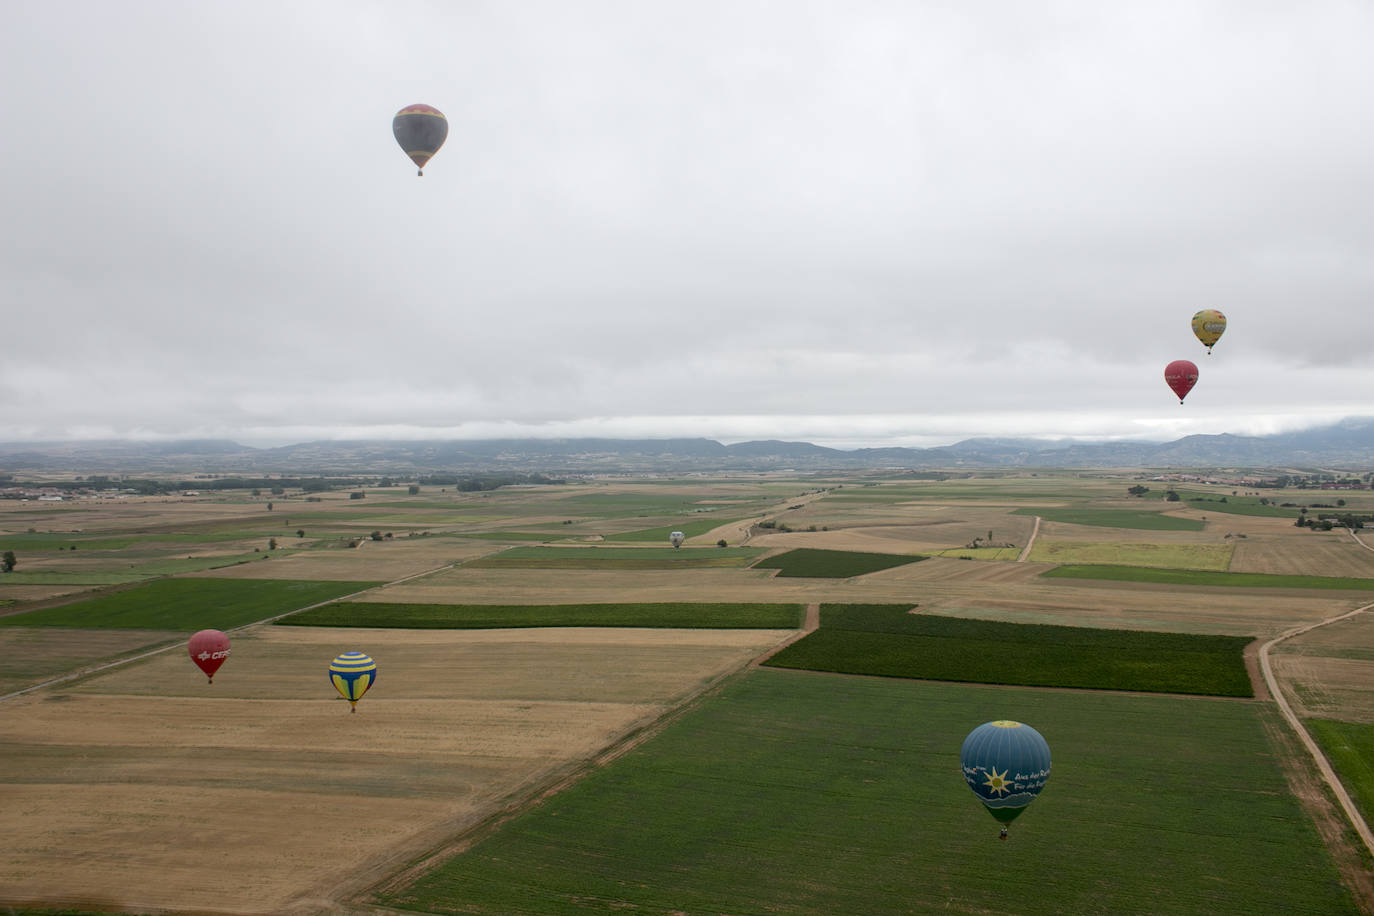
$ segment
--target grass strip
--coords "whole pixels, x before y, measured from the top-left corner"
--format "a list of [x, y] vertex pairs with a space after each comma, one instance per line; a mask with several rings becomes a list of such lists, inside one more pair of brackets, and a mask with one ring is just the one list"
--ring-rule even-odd
[[229, 629], [366, 589], [380, 583], [360, 582], [186, 578], [156, 580], [145, 585], [60, 606], [0, 617], [0, 626], [153, 629], [193, 631], [206, 628]]
[[1374, 724], [1346, 722], [1326, 719], [1307, 719], [1304, 724], [1320, 746], [1366, 822], [1374, 822]]
[[805, 606], [797, 604], [658, 603], [537, 605], [463, 605], [339, 602], [289, 616], [277, 622], [280, 626], [367, 627], [414, 629], [468, 629], [534, 627], [618, 627], [746, 629], [797, 629], [803, 622]]
[[1084, 688], [1244, 697], [1254, 696], [1242, 656], [1249, 637], [1216, 636], [1010, 623], [909, 613], [907, 605], [823, 605], [820, 629], [769, 658], [767, 666], [904, 678], [1028, 686]]
[[[837, 914], [984, 913], [1165, 913], [1189, 916], [1242, 913], [1354, 914], [1358, 911], [1310, 819], [1289, 789], [1265, 734], [1262, 705], [1177, 698], [1059, 691], [1021, 691], [869, 678], [819, 677], [761, 668], [731, 682], [652, 739], [503, 825], [463, 853], [376, 902], [390, 907], [444, 915], [577, 912]], [[1043, 793], [998, 843], [997, 828], [958, 773], [959, 744], [978, 723], [1003, 718], [1027, 722], [1043, 734], [1053, 750], [1053, 773]]]
[[779, 569], [778, 577], [849, 578], [917, 562], [927, 557], [918, 555], [903, 555], [826, 550], [811, 548], [798, 548], [766, 559], [754, 565], [754, 569]]
[[1366, 591], [1374, 590], [1374, 579], [1361, 578], [1229, 572], [1186, 569], [1167, 569], [1105, 564], [1065, 564], [1041, 573], [1044, 577], [1136, 582], [1181, 585], [1244, 588], [1288, 588]]

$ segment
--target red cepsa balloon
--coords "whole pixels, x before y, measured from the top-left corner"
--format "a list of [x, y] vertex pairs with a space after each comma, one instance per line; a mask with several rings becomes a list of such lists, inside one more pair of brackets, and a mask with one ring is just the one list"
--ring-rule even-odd
[[229, 639], [222, 631], [211, 629], [196, 632], [188, 641], [188, 651], [191, 658], [204, 672], [211, 683], [214, 675], [228, 657], [230, 653]]
[[1166, 382], [1179, 398], [1181, 404], [1198, 380], [1198, 368], [1194, 363], [1188, 360], [1174, 360], [1165, 368], [1164, 377]]

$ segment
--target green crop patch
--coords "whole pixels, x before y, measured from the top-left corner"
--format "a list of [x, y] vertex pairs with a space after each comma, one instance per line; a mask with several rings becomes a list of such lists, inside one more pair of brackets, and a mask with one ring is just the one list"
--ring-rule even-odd
[[1202, 531], [1206, 524], [1200, 520], [1170, 516], [1154, 511], [1082, 508], [1076, 507], [1052, 508], [1022, 508], [1015, 509], [1011, 514], [1039, 516], [1046, 520], [1088, 526], [1146, 530], [1179, 531]]
[[[731, 681], [646, 742], [505, 823], [460, 854], [375, 902], [430, 914], [570, 913], [575, 912], [809, 914], [1014, 913], [1032, 916], [1072, 913], [1161, 913], [1196, 916], [1236, 913], [1356, 914], [1358, 910], [1309, 817], [1289, 789], [1265, 733], [1267, 709], [1257, 704], [1067, 691], [1021, 691], [869, 678], [819, 677], [763, 668]], [[959, 775], [959, 745], [977, 724], [1003, 718], [1026, 722], [1045, 736], [1054, 762], [1046, 789], [998, 842], [998, 826]]]
[[798, 548], [756, 563], [754, 569], [777, 569], [780, 577], [849, 578], [913, 563], [927, 558], [920, 555], [903, 555], [826, 550], [810, 548]]
[[1374, 724], [1345, 722], [1323, 719], [1310, 719], [1305, 721], [1305, 725], [1321, 747], [1332, 766], [1366, 821], [1374, 821]]
[[465, 565], [477, 568], [601, 569], [640, 570], [645, 569], [740, 568], [749, 566], [764, 551], [753, 548], [678, 548], [518, 547], [475, 560]]
[[1284, 588], [1365, 591], [1374, 590], [1374, 579], [1341, 577], [1229, 572], [1183, 569], [1161, 569], [1139, 566], [1081, 564], [1066, 564], [1043, 572], [1042, 577], [1101, 580], [1178, 585], [1241, 588]]
[[539, 605], [458, 605], [339, 602], [285, 617], [277, 625], [417, 629], [473, 629], [543, 627], [618, 627], [740, 629], [798, 629], [802, 624], [805, 606], [797, 604], [661, 603]]
[[1249, 638], [1008, 623], [910, 613], [908, 605], [824, 605], [819, 629], [773, 655], [768, 666], [881, 676], [1009, 685], [1082, 688], [1245, 697], [1254, 696], [1242, 655]]
[[736, 518], [721, 518], [709, 517], [652, 528], [606, 535], [605, 541], [667, 542], [672, 532], [681, 531], [688, 538], [699, 536], [719, 527], [740, 520]]
[[1296, 508], [1281, 508], [1268, 498], [1262, 504], [1261, 497], [1245, 496], [1215, 495], [1194, 492], [1178, 491], [1181, 497], [1191, 508], [1203, 511], [1246, 516], [1295, 518], [1298, 513]]
[[207, 628], [226, 630], [367, 589], [380, 583], [356, 582], [187, 578], [159, 580], [134, 588], [65, 605], [0, 617], [0, 626], [27, 626], [175, 630], [192, 631]]

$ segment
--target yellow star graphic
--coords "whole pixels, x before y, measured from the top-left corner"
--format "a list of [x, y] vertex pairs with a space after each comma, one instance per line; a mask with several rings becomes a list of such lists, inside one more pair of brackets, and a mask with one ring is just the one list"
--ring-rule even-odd
[[1007, 770], [1004, 769], [999, 775], [994, 766], [990, 771], [988, 778], [984, 785], [988, 787], [995, 793], [1004, 793], [1009, 791], [1008, 782], [1006, 779]]

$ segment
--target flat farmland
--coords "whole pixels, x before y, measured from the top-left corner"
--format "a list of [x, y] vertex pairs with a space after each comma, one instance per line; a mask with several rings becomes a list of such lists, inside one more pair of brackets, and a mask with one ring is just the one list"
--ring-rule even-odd
[[[13, 841], [0, 854], [0, 902], [42, 900], [47, 905], [270, 913], [326, 909], [415, 856], [569, 771], [788, 634], [775, 631], [546, 630], [542, 631], [367, 631], [264, 627], [236, 635], [233, 656], [211, 686], [177, 650], [69, 686], [7, 701], [0, 723], [0, 771], [6, 803], [0, 810], [0, 826]], [[342, 650], [365, 650], [379, 662], [379, 681], [352, 716], [326, 679], [328, 662]]]
[[1038, 538], [1028, 559], [1037, 562], [1137, 565], [1164, 568], [1200, 569], [1224, 571], [1229, 567], [1233, 550], [1232, 544], [1160, 543], [1136, 541], [1069, 541], [1051, 540], [1043, 536]]
[[[278, 914], [352, 911], [356, 897], [436, 849], [488, 834], [480, 825], [591, 766], [609, 747], [635, 760], [642, 745], [620, 743], [692, 701], [701, 689], [796, 634], [792, 631], [531, 629], [462, 631], [254, 627], [236, 632], [230, 664], [208, 686], [180, 647], [184, 632], [10, 628], [0, 626], [0, 685], [27, 683], [171, 641], [166, 653], [0, 704], [0, 827], [23, 840], [0, 854], [0, 910], [23, 899], [46, 905]], [[156, 563], [180, 580], [261, 579], [388, 583], [350, 601], [437, 605], [542, 605], [669, 603], [905, 604], [923, 613], [969, 619], [1263, 638], [1374, 601], [1357, 592], [1042, 578], [1055, 562], [965, 561], [942, 556], [849, 579], [781, 578], [749, 568], [601, 569], [485, 568], [471, 561], [533, 539], [591, 543], [607, 534], [700, 528], [698, 544], [719, 539], [769, 555], [801, 547], [912, 555], [959, 547], [978, 537], [1024, 545], [1037, 507], [1156, 511], [1163, 502], [1123, 498], [1131, 479], [1074, 475], [907, 481], [868, 487], [843, 479], [593, 481], [469, 493], [367, 489], [365, 500], [329, 492], [319, 502], [239, 496], [51, 512], [36, 506], [0, 524], [0, 532], [35, 533], [17, 549], [21, 571], [40, 568], [71, 579]], [[1350, 535], [1309, 533], [1283, 521], [1205, 511], [1175, 511], [1200, 530], [1146, 530], [1044, 522], [1037, 542], [1127, 554], [1165, 569], [1191, 555], [1291, 558], [1293, 574], [1374, 578], [1361, 555], [1323, 552]], [[876, 885], [862, 856], [841, 855], [824, 817], [814, 830], [792, 822], [731, 847], [706, 810], [701, 831], [750, 864], [730, 885], [764, 896], [736, 901], [735, 912], [762, 912], [769, 888], [789, 884], [837, 906]], [[1345, 722], [1370, 723], [1374, 629], [1356, 620], [1283, 644], [1275, 664], [1303, 712]], [[991, 859], [961, 841], [947, 845], [970, 869], [927, 861], [929, 837], [877, 851], [898, 889], [931, 874], [952, 888], [940, 907], [1027, 850], [1017, 830], [1037, 822], [1039, 802], [1002, 846], [991, 833]], [[1112, 848], [1116, 868], [1156, 876], [1199, 857], [1180, 847], [1163, 856], [1146, 813], [1106, 827], [1097, 812], [1075, 809], [1087, 828], [1052, 851]], [[626, 807], [606, 823], [636, 839], [646, 857], [668, 860], [681, 820], [671, 809]], [[329, 659], [349, 650], [367, 651], [380, 663], [380, 681], [352, 716], [325, 678]], [[826, 703], [788, 685], [765, 727], [803, 731]], [[772, 764], [749, 755], [712, 783], [732, 802], [771, 780]], [[814, 782], [824, 750], [778, 763], [800, 793], [827, 805], [846, 796]], [[1276, 898], [1248, 899], [1206, 877], [1188, 891], [1220, 913], [1239, 900], [1258, 913]], [[1251, 850], [1266, 831], [1240, 823], [1193, 828], [1227, 850]], [[977, 695], [989, 718], [1044, 691], [990, 687]], [[523, 863], [545, 875], [575, 866], [564, 838]], [[0, 612], [26, 609], [39, 587], [0, 579]], [[230, 567], [187, 572], [186, 557], [228, 559], [250, 542], [262, 555]], [[1097, 763], [1099, 786], [1137, 785], [1147, 770]], [[1106, 734], [1068, 693], [1066, 727]], [[833, 726], [874, 712], [851, 697], [825, 718]], [[804, 674], [824, 694], [849, 694], [840, 676]], [[1032, 905], [1002, 906], [974, 894], [966, 910], [1034, 912]], [[58, 549], [75, 527], [107, 549]], [[767, 517], [794, 527], [744, 537], [749, 520]], [[1178, 748], [1212, 730], [1182, 717]], [[1219, 764], [1203, 771], [1230, 777], [1219, 798], [1250, 777]], [[970, 797], [959, 801], [981, 843], [983, 814]], [[731, 903], [708, 886], [699, 909], [725, 912]], [[1062, 879], [1099, 895], [1106, 886], [1099, 874]], [[889, 729], [916, 710], [894, 700], [901, 714], [875, 713]], [[275, 530], [280, 550], [243, 538]], [[905, 768], [890, 764], [883, 777], [918, 783]], [[892, 911], [923, 897], [897, 891]], [[200, 887], [196, 877], [208, 868], [226, 872]], [[1092, 911], [1086, 896], [1058, 911]], [[750, 857], [777, 844], [772, 865]], [[194, 817], [197, 806], [214, 810], [214, 825]], [[1259, 699], [1228, 703], [1269, 710]], [[397, 536], [372, 542], [375, 528]], [[1283, 731], [1260, 712], [1270, 734]]]
[[1339, 577], [1374, 578], [1374, 550], [1365, 549], [1343, 529], [1325, 532], [1296, 527], [1292, 521], [1246, 519], [1247, 538], [1238, 540], [1230, 571], [1317, 575]]
[[1346, 620], [1313, 630], [1280, 644], [1271, 657], [1282, 682], [1290, 687], [1288, 695], [1299, 715], [1374, 724], [1374, 612], [1366, 612]]

